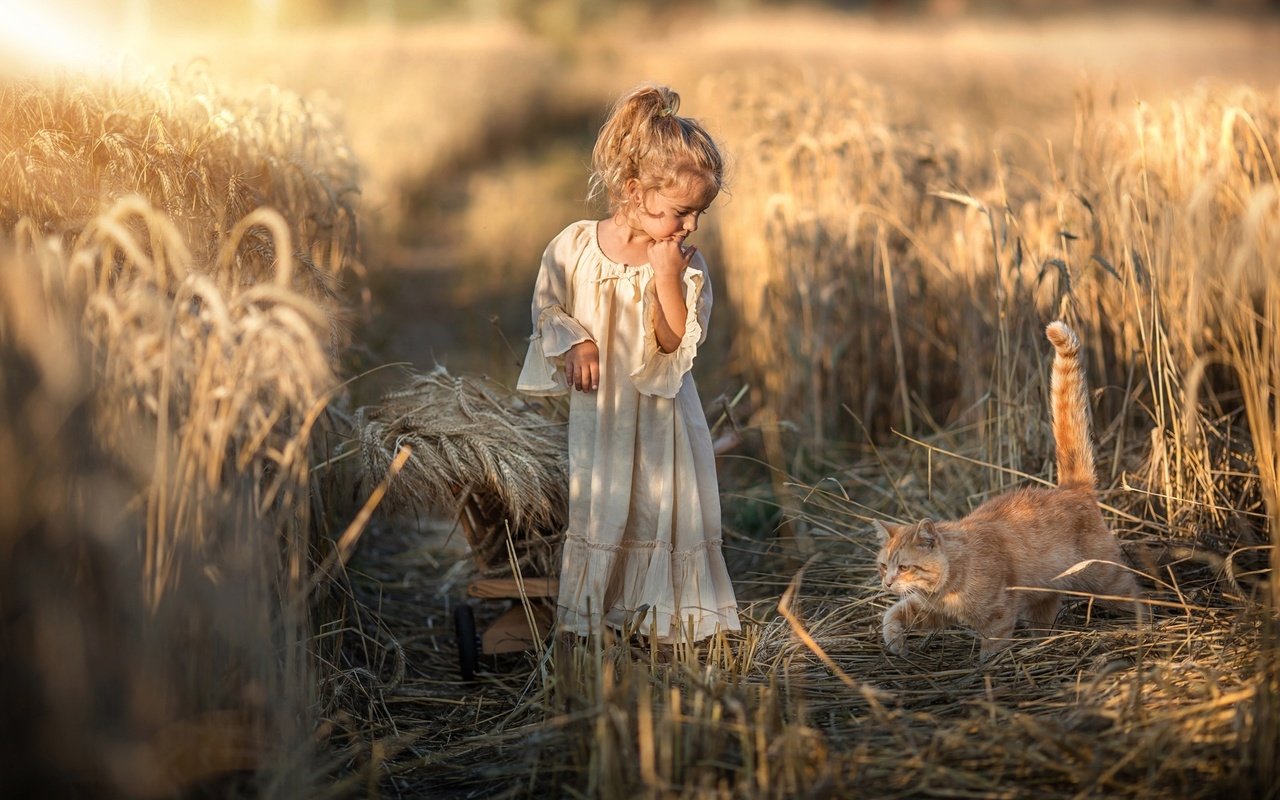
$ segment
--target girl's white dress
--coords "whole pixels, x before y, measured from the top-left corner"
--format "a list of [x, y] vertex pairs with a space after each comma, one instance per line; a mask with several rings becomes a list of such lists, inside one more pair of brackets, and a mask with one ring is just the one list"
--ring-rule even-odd
[[667, 354], [657, 346], [654, 324], [659, 308], [650, 265], [625, 266], [607, 259], [599, 245], [596, 220], [572, 223], [551, 241], [543, 256], [532, 303], [534, 331], [517, 388], [536, 396], [566, 393], [562, 356], [576, 343], [594, 339], [600, 351], [600, 384], [597, 392], [571, 391], [569, 422], [570, 506], [560, 577], [558, 616], [561, 629], [584, 635], [605, 623], [619, 628], [630, 613], [645, 609], [641, 632], [664, 641], [701, 639], [716, 632], [740, 629], [735, 595], [722, 553], [719, 493], [710, 434], [690, 371], [709, 318], [713, 298], [700, 253], [683, 275], [688, 313], [681, 346]]

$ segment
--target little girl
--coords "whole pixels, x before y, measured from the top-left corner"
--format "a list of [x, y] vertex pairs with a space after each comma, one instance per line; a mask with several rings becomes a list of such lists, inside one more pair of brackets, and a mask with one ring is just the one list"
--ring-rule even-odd
[[719, 495], [711, 437], [690, 370], [708, 322], [713, 297], [703, 258], [686, 240], [722, 187], [723, 160], [714, 142], [698, 121], [676, 115], [680, 96], [667, 87], [644, 85], [619, 99], [600, 131], [593, 153], [592, 196], [604, 192], [611, 214], [607, 219], [574, 222], [556, 236], [543, 253], [532, 304], [534, 331], [517, 388], [533, 395], [569, 394], [570, 507], [560, 575], [558, 614], [560, 628], [583, 636], [605, 624], [620, 629], [630, 616], [642, 632], [662, 642], [700, 640], [718, 631], [740, 630], [736, 599], [722, 553]]

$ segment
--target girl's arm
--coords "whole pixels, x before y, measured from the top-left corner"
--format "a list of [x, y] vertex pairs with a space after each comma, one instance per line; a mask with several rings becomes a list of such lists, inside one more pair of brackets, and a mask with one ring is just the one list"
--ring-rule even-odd
[[[566, 310], [573, 305], [572, 281], [568, 268], [576, 262], [587, 233], [581, 226], [571, 226], [553, 239], [544, 252], [535, 287], [531, 308], [533, 323], [533, 335], [517, 386], [520, 391], [536, 395], [563, 394], [575, 381], [566, 381], [563, 368], [566, 355], [577, 345], [593, 341], [593, 336]], [[589, 380], [591, 375], [582, 375]]]
[[[692, 247], [683, 253], [673, 244], [671, 249], [656, 248], [651, 253], [654, 270], [644, 294], [644, 352], [639, 364], [629, 375], [640, 394], [673, 399], [681, 389], [691, 369], [699, 347], [705, 339], [712, 305], [712, 292], [705, 261]], [[671, 261], [676, 260], [682, 272], [676, 273]], [[678, 288], [674, 298], [670, 291], [672, 282]], [[659, 332], [664, 324], [667, 329], [665, 333]], [[679, 275], [673, 282], [672, 273]]]
[[696, 246], [683, 247], [676, 239], [651, 242], [648, 249], [649, 260], [654, 272], [654, 284], [659, 306], [659, 312], [655, 320], [655, 334], [659, 348], [665, 353], [671, 353], [680, 346], [685, 331], [688, 311], [684, 296], [685, 290], [682, 277], [697, 251]]

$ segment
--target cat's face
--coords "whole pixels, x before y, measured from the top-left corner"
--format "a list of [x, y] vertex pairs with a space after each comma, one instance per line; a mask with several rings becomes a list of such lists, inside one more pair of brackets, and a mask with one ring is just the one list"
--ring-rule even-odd
[[902, 526], [873, 523], [882, 544], [877, 559], [880, 578], [884, 588], [898, 595], [933, 593], [941, 587], [947, 576], [947, 559], [941, 544], [941, 539], [932, 521], [926, 519], [916, 524]]

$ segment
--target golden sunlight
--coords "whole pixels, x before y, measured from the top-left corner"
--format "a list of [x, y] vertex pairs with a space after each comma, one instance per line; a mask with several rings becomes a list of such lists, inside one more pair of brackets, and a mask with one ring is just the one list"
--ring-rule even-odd
[[108, 47], [110, 32], [95, 23], [103, 22], [88, 13], [73, 13], [69, 8], [26, 0], [0, 0], [0, 17], [4, 22], [0, 29], [0, 70], [60, 67], [90, 68], [107, 66], [120, 47]]

